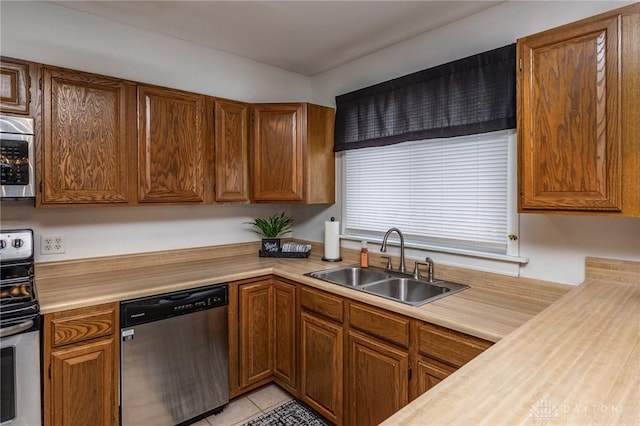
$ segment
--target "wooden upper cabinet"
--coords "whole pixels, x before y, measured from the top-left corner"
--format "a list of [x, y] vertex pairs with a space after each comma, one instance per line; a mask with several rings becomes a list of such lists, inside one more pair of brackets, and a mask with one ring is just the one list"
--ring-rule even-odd
[[330, 108], [303, 103], [293, 104], [258, 104], [253, 106], [252, 131], [253, 201], [261, 202], [335, 203], [335, 162], [333, 148], [334, 111]]
[[134, 111], [130, 107], [136, 91], [131, 84], [121, 80], [98, 75], [52, 68], [43, 68], [43, 138], [39, 168], [42, 189], [37, 205], [120, 203], [127, 203], [129, 199], [129, 184], [130, 168], [128, 164], [128, 140], [135, 139], [134, 127], [129, 126], [134, 120], [127, 115]]
[[19, 114], [29, 114], [30, 90], [30, 64], [29, 62], [2, 57], [0, 65], [0, 112]]
[[221, 202], [248, 202], [250, 198], [249, 189], [249, 105], [245, 103], [216, 99], [215, 104], [215, 189], [215, 200]]
[[253, 165], [254, 172], [253, 181], [253, 198], [257, 201], [303, 201], [304, 197], [303, 188], [303, 145], [302, 136], [303, 116], [302, 106], [298, 104], [281, 105], [262, 105], [254, 106]]
[[204, 174], [206, 159], [205, 96], [171, 89], [150, 86], [138, 85], [138, 173], [139, 185], [138, 202], [164, 203], [202, 202], [204, 198]]
[[601, 15], [530, 36], [518, 40], [519, 75], [517, 80], [518, 92], [519, 184], [520, 188], [519, 207], [520, 212], [550, 212], [554, 211], [611, 212], [630, 215], [638, 215], [639, 151], [637, 118], [639, 110], [640, 85], [638, 81], [640, 33], [638, 29], [638, 4], [628, 8]]

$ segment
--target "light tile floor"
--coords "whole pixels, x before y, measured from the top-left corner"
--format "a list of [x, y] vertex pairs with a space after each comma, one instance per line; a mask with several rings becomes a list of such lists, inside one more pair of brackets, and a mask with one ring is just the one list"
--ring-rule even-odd
[[241, 425], [293, 399], [293, 397], [276, 385], [270, 384], [255, 391], [243, 397], [238, 398], [229, 403], [220, 414], [211, 416], [194, 424], [194, 426], [236, 426]]

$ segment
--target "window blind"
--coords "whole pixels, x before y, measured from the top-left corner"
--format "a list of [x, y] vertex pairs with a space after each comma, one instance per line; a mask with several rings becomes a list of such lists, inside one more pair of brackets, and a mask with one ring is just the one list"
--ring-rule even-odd
[[346, 151], [344, 155], [344, 210], [345, 234], [357, 236], [381, 236], [389, 228], [395, 226], [401, 229], [407, 240], [420, 243], [502, 254], [506, 254], [509, 205], [507, 185], [509, 146], [510, 140], [515, 141], [513, 129], [478, 135], [409, 142], [389, 146]]

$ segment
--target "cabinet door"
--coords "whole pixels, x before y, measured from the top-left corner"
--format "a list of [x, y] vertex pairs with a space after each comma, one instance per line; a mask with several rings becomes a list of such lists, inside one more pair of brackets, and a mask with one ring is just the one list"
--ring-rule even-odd
[[303, 201], [304, 197], [303, 188], [304, 168], [303, 113], [303, 106], [298, 104], [256, 105], [253, 109], [253, 199], [257, 201]]
[[346, 389], [348, 424], [361, 426], [372, 425], [377, 425], [396, 412], [408, 403], [408, 384], [409, 366], [408, 353], [354, 331], [349, 331], [348, 338], [347, 385]]
[[438, 362], [427, 357], [421, 356], [417, 363], [417, 395], [420, 395], [433, 387], [454, 372], [456, 368]]
[[117, 384], [114, 380], [113, 368], [116, 355], [114, 338], [110, 337], [77, 345], [63, 347], [52, 352], [50, 358], [51, 400], [47, 416], [48, 424], [58, 426], [84, 426], [88, 425], [109, 426], [117, 424], [115, 416], [117, 412]]
[[202, 202], [204, 195], [204, 171], [206, 144], [204, 125], [204, 112], [205, 100], [204, 96], [170, 89], [146, 86], [138, 86], [138, 117], [139, 191], [138, 198], [139, 202]]
[[215, 193], [216, 201], [225, 202], [249, 202], [249, 145], [248, 132], [249, 106], [244, 103], [222, 100], [215, 100], [215, 168], [216, 172]]
[[610, 16], [594, 21], [580, 22], [527, 37], [518, 41], [520, 68], [518, 83], [519, 137], [520, 210], [567, 210], [621, 211], [622, 206], [622, 126], [620, 106], [621, 92], [621, 76], [620, 23], [619, 16]]
[[273, 361], [273, 288], [270, 280], [240, 286], [239, 293], [239, 320], [240, 384], [241, 388], [271, 377]]
[[45, 68], [43, 72], [43, 137], [41, 165], [42, 181], [41, 204], [125, 203], [129, 200], [128, 131], [128, 95], [133, 96], [132, 87], [121, 80], [85, 73]]
[[296, 344], [296, 286], [275, 280], [273, 283], [274, 297], [274, 356], [273, 375], [281, 384], [289, 387], [292, 389], [296, 389], [296, 382], [297, 360], [296, 353], [297, 349]]
[[0, 112], [6, 112], [16, 114], [29, 114], [30, 90], [30, 78], [29, 65], [27, 62], [6, 58], [2, 58], [0, 66]]
[[118, 425], [118, 407], [119, 341], [116, 336], [119, 329], [118, 313], [118, 302], [52, 313], [44, 316], [42, 333], [43, 341], [43, 363], [44, 367], [43, 384], [44, 418], [45, 425]]
[[341, 326], [309, 314], [302, 311], [301, 316], [301, 390], [302, 400], [319, 413], [336, 425], [343, 425], [343, 330]]

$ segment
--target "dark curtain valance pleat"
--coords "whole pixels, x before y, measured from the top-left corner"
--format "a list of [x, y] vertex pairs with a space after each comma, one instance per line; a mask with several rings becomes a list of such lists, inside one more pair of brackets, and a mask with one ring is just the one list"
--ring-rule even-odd
[[336, 97], [335, 140], [334, 151], [386, 145], [415, 140], [460, 136], [516, 128], [516, 88], [515, 43], [507, 46], [434, 67]]

